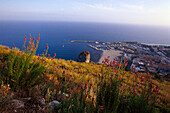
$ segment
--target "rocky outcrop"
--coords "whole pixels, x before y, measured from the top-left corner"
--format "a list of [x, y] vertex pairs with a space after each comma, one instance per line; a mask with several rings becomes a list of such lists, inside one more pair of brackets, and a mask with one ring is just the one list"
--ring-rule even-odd
[[89, 63], [90, 61], [90, 52], [89, 51], [85, 51], [81, 53], [80, 53], [78, 57], [78, 60], [76, 61], [80, 62], [84, 62]]

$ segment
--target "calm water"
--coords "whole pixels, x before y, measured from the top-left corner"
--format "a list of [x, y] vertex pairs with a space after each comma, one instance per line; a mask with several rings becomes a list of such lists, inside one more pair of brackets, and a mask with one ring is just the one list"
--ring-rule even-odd
[[46, 43], [48, 43], [50, 48], [48, 53], [51, 54], [55, 53], [58, 55], [55, 57], [70, 60], [77, 60], [79, 53], [86, 50], [90, 51], [90, 52], [93, 57], [92, 56], [92, 61], [96, 61], [97, 58], [96, 51], [91, 48], [87, 46], [87, 43], [71, 43], [70, 40], [82, 40], [103, 41], [107, 42], [124, 41], [137, 41], [142, 43], [159, 44], [169, 44], [170, 46], [170, 27], [146, 26], [135, 25], [115, 24], [93, 23], [89, 23], [67, 22], [28, 22], [8, 21], [0, 21], [0, 44], [5, 45], [12, 47], [14, 43], [17, 47], [21, 48], [21, 47], [23, 43], [24, 35], [28, 33], [28, 37], [31, 32], [32, 37], [38, 38], [38, 32], [41, 35], [39, 47], [37, 52], [41, 54], [45, 48], [46, 47]]

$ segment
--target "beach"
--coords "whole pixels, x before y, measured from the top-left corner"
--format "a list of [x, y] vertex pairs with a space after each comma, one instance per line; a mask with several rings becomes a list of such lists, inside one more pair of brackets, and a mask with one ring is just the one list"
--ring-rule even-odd
[[102, 50], [103, 52], [98, 62], [96, 63], [102, 63], [102, 61], [104, 61], [106, 57], [110, 56], [110, 60], [114, 60], [113, 59], [118, 57], [122, 55], [121, 53], [123, 53], [121, 51], [112, 49], [113, 50]]

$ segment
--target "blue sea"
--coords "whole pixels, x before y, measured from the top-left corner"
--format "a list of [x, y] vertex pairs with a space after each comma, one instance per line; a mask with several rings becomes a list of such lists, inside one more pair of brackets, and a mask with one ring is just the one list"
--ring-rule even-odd
[[75, 22], [48, 22], [28, 21], [0, 21], [0, 44], [8, 46], [12, 48], [15, 43], [16, 47], [20, 48], [22, 47], [25, 34], [29, 37], [29, 34], [36, 38], [38, 37], [38, 33], [40, 33], [40, 42], [37, 53], [41, 54], [44, 50], [46, 47], [47, 42], [49, 46], [49, 54], [53, 55], [53, 53], [56, 53], [56, 58], [59, 58], [69, 60], [77, 60], [79, 54], [84, 51], [90, 51], [92, 57], [91, 58], [92, 61], [97, 62], [97, 59], [101, 56], [99, 56], [101, 53], [89, 47], [88, 47], [87, 43], [79, 43], [77, 42], [73, 43], [69, 41], [73, 40], [96, 41], [112, 42], [121, 41], [136, 41], [141, 43], [156, 44], [166, 44], [170, 45], [170, 27], [154, 26], [135, 25], [125, 24], [120, 24], [98, 23]]

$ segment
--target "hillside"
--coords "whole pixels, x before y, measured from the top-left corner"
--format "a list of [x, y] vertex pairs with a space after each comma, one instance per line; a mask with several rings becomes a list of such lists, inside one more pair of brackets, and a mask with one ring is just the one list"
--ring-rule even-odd
[[[19, 51], [15, 48], [12, 50], [7, 47], [0, 45], [0, 81], [1, 87], [0, 110], [14, 111], [12, 110], [26, 111], [32, 107], [18, 108], [14, 108], [10, 110], [9, 107], [11, 106], [10, 101], [13, 99], [18, 99], [31, 97], [35, 100], [40, 97], [45, 98], [46, 105], [54, 100], [61, 102], [60, 106], [54, 108], [58, 112], [69, 112], [67, 111], [69, 108], [70, 112], [78, 112], [82, 111], [91, 112], [113, 112], [112, 105], [117, 106], [113, 108], [116, 109], [116, 112], [128, 111], [129, 113], [129, 108], [124, 107], [130, 103], [133, 105], [137, 105], [136, 109], [130, 108], [130, 111], [136, 112], [137, 108], [141, 106], [141, 101], [144, 107], [150, 103], [152, 107], [156, 107], [156, 109], [151, 109], [147, 107], [148, 111], [155, 112], [154, 110], [157, 110], [160, 112], [166, 111], [170, 106], [170, 83], [166, 81], [161, 81], [156, 79], [152, 76], [147, 74], [141, 74], [128, 71], [124, 71], [126, 62], [125, 61], [122, 65], [117, 62], [117, 60], [110, 62], [109, 57], [105, 59], [105, 65], [93, 63], [81, 63], [70, 60], [58, 59], [54, 59], [55, 55], [51, 58], [36, 56], [35, 57], [34, 52], [24, 52]], [[140, 100], [146, 96], [142, 97], [140, 95], [148, 95], [145, 97], [155, 98], [151, 100]], [[40, 108], [44, 108], [44, 111], [48, 112], [49, 107], [42, 107]], [[80, 94], [81, 94], [79, 99], [75, 98]], [[1, 107], [2, 105], [6, 105], [5, 109]], [[149, 90], [153, 90], [153, 92], [148, 92]], [[114, 66], [115, 61], [118, 63]], [[36, 103], [32, 100], [32, 104]], [[69, 97], [64, 95], [69, 94]], [[46, 53], [48, 50], [48, 45], [47, 47]], [[32, 109], [36, 111], [34, 107]], [[117, 95], [113, 97], [112, 95]], [[160, 100], [156, 102], [155, 100]], [[10, 95], [13, 93], [13, 96]]]

